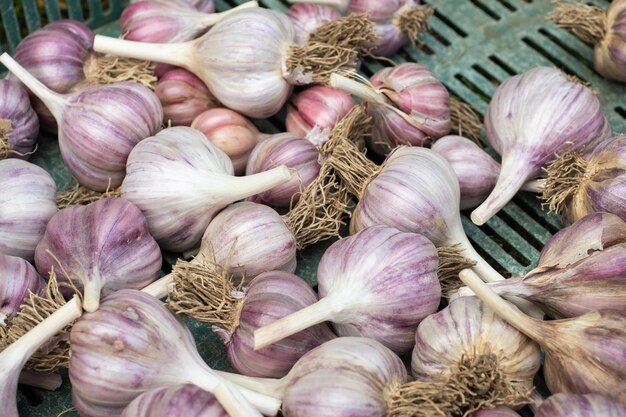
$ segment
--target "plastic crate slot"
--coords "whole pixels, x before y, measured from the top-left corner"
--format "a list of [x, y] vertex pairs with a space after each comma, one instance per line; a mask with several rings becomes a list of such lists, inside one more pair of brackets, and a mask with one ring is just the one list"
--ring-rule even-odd
[[464, 38], [468, 36], [467, 32], [466, 32], [460, 27], [450, 19], [436, 9], [434, 11], [434, 16], [437, 18], [444, 24], [460, 36]]
[[622, 107], [619, 106], [614, 108], [615, 112], [619, 114], [622, 118], [626, 119], [626, 109], [625, 109]]
[[473, 4], [477, 7], [488, 16], [495, 20], [500, 20], [501, 18], [500, 16], [481, 2], [478, 0], [470, 0], [472, 4]]
[[499, 212], [499, 216], [518, 234], [537, 250], [541, 251], [545, 244], [552, 234], [541, 225], [534, 220], [530, 215], [525, 212], [516, 204], [511, 202]]
[[521, 265], [525, 267], [529, 266], [538, 256], [538, 251], [518, 234], [501, 218], [501, 211], [490, 219], [488, 223], [482, 226], [486, 234], [495, 241], [499, 243], [502, 248]]
[[488, 81], [495, 87], [497, 87], [500, 83], [500, 81], [494, 76], [485, 69], [479, 65], [475, 64], [471, 66], [475, 71]]
[[516, 7], [505, 0], [497, 0], [497, 1], [509, 10], [513, 12], [517, 11], [517, 9]]
[[529, 47], [563, 71], [571, 75], [573, 75], [585, 82], [588, 82], [585, 78], [581, 76], [579, 72], [575, 71], [571, 68], [565, 64], [559, 59], [554, 56], [532, 39], [528, 37], [523, 37], [522, 40]]
[[511, 76], [513, 76], [517, 74], [517, 72], [510, 66], [498, 57], [499, 56], [493, 55], [491, 55], [487, 58]]
[[42, 402], [42, 398], [40, 392], [36, 389], [32, 387], [24, 385], [18, 385], [18, 390], [31, 407], [35, 407], [39, 406]]
[[589, 58], [589, 54], [583, 54], [579, 52], [579, 50], [567, 45], [561, 40], [544, 28], [540, 28], [538, 31], [540, 34], [549, 40], [554, 43], [578, 61], [587, 66], [589, 69], [593, 70], [593, 63]]
[[460, 73], [456, 73], [453, 77], [460, 82], [465, 86], [477, 96], [486, 103], [489, 103], [491, 94], [487, 93], [468, 78], [464, 75]]
[[451, 45], [451, 44], [442, 34], [437, 31], [431, 26], [429, 32], [433, 37], [435, 39], [444, 46], [447, 47]]
[[520, 192], [514, 197], [513, 202], [516, 204], [534, 220], [552, 234], [557, 233], [563, 226], [563, 225], [559, 217], [555, 214], [549, 214], [541, 209], [541, 205], [539, 195], [527, 192]]

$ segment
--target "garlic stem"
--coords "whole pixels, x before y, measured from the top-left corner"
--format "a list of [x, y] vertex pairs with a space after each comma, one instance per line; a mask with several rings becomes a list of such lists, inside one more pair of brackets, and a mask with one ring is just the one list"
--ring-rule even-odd
[[255, 330], [254, 335], [254, 350], [258, 350], [315, 325], [331, 319], [338, 311], [334, 300], [330, 297], [320, 298], [319, 301], [303, 309], [286, 316], [270, 324]]
[[61, 120], [62, 113], [66, 100], [63, 95], [57, 93], [51, 90], [32, 75], [18, 63], [7, 53], [3, 53], [0, 57], [0, 62], [14, 75], [34, 94], [43, 102], [53, 115], [57, 121]]
[[542, 193], [544, 189], [545, 185], [545, 179], [535, 179], [537, 180], [532, 180], [528, 181], [522, 185], [521, 190], [524, 191], [539, 193]]
[[330, 86], [356, 96], [370, 103], [383, 104], [387, 104], [387, 100], [384, 95], [380, 93], [371, 87], [361, 82], [336, 74], [332, 74], [330, 78]]
[[72, 299], [17, 340], [8, 346], [4, 351], [0, 352], [0, 374], [7, 369], [11, 369], [17, 366], [21, 368], [34, 353], [45, 343], [69, 324], [80, 317], [82, 313], [82, 309], [79, 297], [75, 295]]
[[225, 11], [217, 13], [203, 13], [206, 15], [202, 20], [203, 24], [207, 27], [212, 26], [219, 22], [223, 19], [231, 14], [236, 11], [250, 8], [259, 7], [258, 1], [249, 1], [245, 3]]
[[222, 191], [222, 198], [221, 202], [228, 204], [238, 200], [243, 199], [262, 192], [289, 181], [292, 177], [292, 173], [286, 166], [282, 165], [270, 170], [251, 175], [247, 175], [242, 177], [226, 176], [221, 180], [219, 191], [211, 186], [211, 193], [216, 194]]
[[236, 388], [231, 388], [230, 382], [224, 381], [215, 387], [212, 392], [221, 405], [230, 416], [235, 417], [260, 417], [261, 413], [252, 406], [242, 395]]
[[173, 284], [173, 274], [170, 274], [158, 279], [142, 289], [142, 291], [154, 297], [154, 298], [161, 299], [167, 296], [171, 287]]
[[20, 374], [18, 384], [22, 384], [51, 391], [58, 389], [62, 384], [62, 380], [61, 376], [57, 373], [40, 372], [27, 369], [23, 369]]
[[282, 380], [280, 379], [252, 377], [223, 371], [216, 371], [218, 375], [246, 389], [276, 398], [282, 399], [284, 395], [284, 391], [281, 385]]
[[94, 312], [98, 309], [101, 295], [101, 286], [99, 280], [91, 279], [84, 283], [83, 300], [83, 309], [88, 312]]
[[102, 53], [107, 53], [116, 56], [160, 62], [179, 66], [190, 70], [194, 62], [193, 57], [194, 41], [179, 43], [166, 43], [162, 44], [132, 41], [108, 37], [100, 35], [96, 35], [94, 41], [94, 51]]
[[531, 318], [500, 297], [487, 286], [472, 270], [467, 269], [462, 271], [459, 275], [464, 284], [471, 288], [474, 293], [490, 308], [504, 320], [512, 326], [532, 339], [542, 344], [544, 338], [539, 329], [542, 325], [542, 321]]

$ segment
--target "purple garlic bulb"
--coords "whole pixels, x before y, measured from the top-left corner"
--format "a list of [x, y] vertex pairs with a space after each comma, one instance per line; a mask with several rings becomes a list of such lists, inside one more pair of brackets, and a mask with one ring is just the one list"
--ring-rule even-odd
[[339, 240], [329, 247], [320, 260], [317, 273], [320, 301], [308, 307], [255, 331], [255, 348], [262, 348], [315, 324], [330, 320], [337, 334], [341, 336], [363, 336], [377, 340], [395, 352], [407, 352], [413, 347], [415, 330], [422, 319], [436, 311], [441, 297], [441, 289], [437, 276], [438, 256], [434, 245], [422, 235], [402, 232], [390, 227], [374, 226], [347, 238]]
[[156, 388], [176, 386], [182, 384], [193, 384], [204, 390], [212, 392], [231, 416], [256, 416], [243, 395], [253, 400], [260, 409], [273, 416], [279, 406], [275, 400], [259, 395], [242, 394], [236, 386], [227, 382], [206, 365], [198, 353], [191, 333], [181, 320], [164, 307], [160, 301], [149, 295], [135, 290], [119, 290], [104, 298], [100, 307], [96, 312], [84, 314], [73, 326], [70, 336], [72, 351], [69, 368], [73, 402], [80, 414], [96, 417], [120, 416], [125, 407], [141, 394]]
[[84, 290], [83, 308], [90, 313], [98, 308], [100, 297], [124, 288], [142, 288], [154, 280], [159, 276], [162, 262], [161, 252], [155, 240], [150, 236], [145, 218], [137, 207], [122, 198], [106, 198], [85, 206], [71, 206], [58, 212], [49, 222], [43, 239], [37, 246], [35, 257], [37, 268], [43, 274], [47, 274], [53, 266], [59, 282], [67, 293], [71, 293], [74, 285], [78, 291]]
[[[322, 130], [327, 129], [333, 129], [338, 121], [344, 118], [356, 103], [348, 93], [340, 90], [321, 85], [316, 85], [305, 90], [293, 96], [287, 108], [286, 125], [287, 131], [303, 137], [307, 136], [313, 128], [317, 127]], [[300, 4], [304, 6], [309, 4]]]
[[209, 223], [217, 213], [230, 203], [270, 189], [291, 179], [291, 172], [283, 166], [251, 176], [237, 177], [233, 176], [233, 166], [228, 156], [218, 148], [199, 131], [189, 127], [175, 127], [162, 130], [156, 135], [144, 140], [135, 147], [128, 158], [127, 174], [122, 185], [122, 196], [138, 206], [147, 218], [151, 233], [163, 248], [173, 251], [185, 251], [197, 245]]
[[224, 209], [211, 220], [203, 235], [200, 250], [196, 258], [200, 262], [205, 260], [214, 261], [221, 265], [228, 265], [229, 271], [237, 282], [244, 280], [248, 283], [259, 274], [269, 271], [283, 271], [291, 273], [295, 272], [296, 266], [296, 242], [293, 234], [281, 216], [274, 210], [267, 206], [251, 202], [238, 202]]
[[191, 416], [198, 417], [230, 417], [229, 415], [220, 404], [214, 395], [192, 384], [187, 384], [178, 386], [158, 388], [144, 393], [134, 399], [122, 412], [121, 417], [187, 417]]
[[[211, 13], [215, 12], [214, 0], [149, 0], [153, 3], [181, 6], [191, 8], [191, 9], [206, 13]], [[145, 1], [146, 0], [131, 0], [129, 4], [132, 4]]]
[[[595, 310], [615, 310], [626, 314], [626, 223], [617, 216], [607, 213], [593, 213], [563, 229], [549, 240], [542, 252], [537, 267], [525, 275], [489, 284], [490, 288], [498, 294], [504, 296], [518, 296], [533, 302], [553, 318], [576, 317]], [[460, 289], [460, 295], [471, 295], [467, 289]]]
[[536, 412], [535, 417], [622, 417], [626, 415], [626, 405], [601, 395], [588, 394], [583, 395], [559, 393], [551, 396], [544, 401]]
[[366, 113], [373, 118], [373, 128], [371, 136], [367, 137], [369, 147], [378, 154], [385, 155], [392, 149], [399, 145], [425, 146], [450, 132], [451, 128], [449, 94], [445, 87], [437, 80], [429, 69], [422, 65], [414, 63], [405, 63], [392, 67], [383, 68], [372, 76], [370, 85], [335, 74], [331, 78], [331, 86], [358, 96], [366, 102]]
[[295, 32], [295, 41], [297, 45], [305, 45], [310, 35], [316, 32], [318, 26], [324, 23], [338, 19], [342, 16], [337, 9], [329, 5], [306, 3], [293, 4], [288, 10], [286, 14], [291, 20], [293, 24]]
[[52, 91], [59, 93], [64, 93], [84, 79], [83, 67], [86, 60], [91, 53], [94, 39], [94, 34], [84, 23], [72, 20], [60, 20], [49, 24], [25, 37], [18, 45], [13, 54], [14, 59], [26, 70]]
[[257, 200], [272, 207], [281, 208], [288, 208], [297, 202], [302, 191], [317, 178], [320, 170], [320, 165], [319, 161], [320, 155], [315, 145], [308, 140], [291, 133], [281, 133], [266, 137], [257, 144], [250, 155], [246, 169], [246, 175], [251, 175], [267, 171], [281, 165], [287, 167], [296, 172], [289, 181], [256, 195]]
[[460, 190], [460, 209], [463, 210], [476, 207], [488, 196], [495, 185], [500, 171], [500, 165], [488, 154], [475, 143], [465, 137], [457, 136], [445, 136], [432, 144], [431, 149], [444, 157], [453, 169], [459, 182]]
[[283, 271], [270, 271], [257, 276], [245, 290], [237, 314], [238, 322], [232, 330], [222, 333], [225, 341], [229, 363], [240, 374], [257, 377], [279, 378], [286, 375], [292, 367], [304, 354], [321, 344], [336, 337], [325, 323], [318, 324], [259, 350], [253, 348], [254, 341], [253, 334], [255, 330], [317, 302], [317, 296], [306, 282], [298, 276]]
[[53, 178], [43, 169], [29, 162], [13, 159], [0, 160], [0, 226], [0, 253], [7, 255], [16, 256], [29, 260], [34, 260], [35, 248], [44, 235], [47, 223], [53, 215], [57, 212], [56, 197], [57, 188]]
[[0, 160], [11, 157], [15, 158], [28, 159], [36, 143], [39, 132], [39, 122], [36, 114], [31, 106], [27, 92], [19, 83], [6, 79], [0, 81]]
[[603, 113], [601, 103], [591, 89], [581, 83], [571, 81], [557, 68], [537, 67], [522, 74], [514, 76], [504, 81], [497, 89], [489, 105], [485, 118], [486, 135], [491, 145], [502, 157], [502, 167], [495, 187], [489, 196], [471, 215], [472, 221], [478, 225], [484, 224], [512, 198], [526, 181], [538, 178], [543, 168], [555, 159], [555, 154], [565, 149], [575, 150], [590, 146], [609, 137], [611, 132], [610, 124]]
[[161, 103], [163, 108], [164, 122], [167, 125], [170, 121], [172, 126], [190, 126], [196, 117], [203, 112], [210, 109], [218, 106], [217, 100], [212, 95], [201, 80], [191, 73], [183, 69], [175, 69], [165, 73], [159, 80], [155, 92]]
[[503, 406], [499, 406], [494, 408], [489, 409], [487, 408], [481, 409], [472, 414], [473, 417], [520, 417], [520, 415], [516, 412], [510, 408]]
[[626, 176], [625, 172], [626, 164], [626, 134], [607, 139], [599, 144], [586, 156], [581, 150], [563, 153], [549, 165], [547, 169], [548, 175], [544, 184], [543, 197], [549, 205], [550, 209], [560, 214], [566, 222], [572, 223], [591, 213], [598, 212], [606, 212], [613, 213], [626, 221]]
[[135, 82], [123, 82], [107, 85], [99, 85], [86, 88], [75, 93], [60, 95], [47, 88], [18, 64], [8, 54], [2, 54], [0, 61], [14, 74], [36, 95], [43, 101], [53, 114], [59, 127], [58, 139], [62, 157], [71, 172], [81, 184], [95, 191], [102, 191], [119, 186], [125, 175], [126, 161], [131, 150], [141, 140], [156, 133], [160, 128], [162, 120], [162, 108], [157, 96], [145, 86]]
[[[418, 326], [415, 338], [415, 346], [412, 353], [411, 374], [419, 381], [433, 384], [449, 394], [441, 397], [448, 399], [456, 394], [460, 404], [439, 403], [433, 398], [442, 415], [460, 415], [469, 409], [480, 407], [494, 407], [499, 405], [516, 406], [529, 402], [528, 392], [533, 389], [533, 379], [541, 364], [541, 353], [537, 344], [500, 318], [476, 297], [462, 297], [453, 301], [444, 309], [425, 318]], [[457, 380], [472, 381], [469, 387], [450, 386], [446, 381]], [[463, 389], [473, 393], [472, 397], [462, 400]], [[493, 375], [498, 375], [497, 383]]]
[[4, 326], [19, 309], [24, 300], [28, 297], [29, 291], [35, 294], [39, 294], [46, 284], [31, 264], [25, 260], [21, 258], [0, 254], [0, 326]]

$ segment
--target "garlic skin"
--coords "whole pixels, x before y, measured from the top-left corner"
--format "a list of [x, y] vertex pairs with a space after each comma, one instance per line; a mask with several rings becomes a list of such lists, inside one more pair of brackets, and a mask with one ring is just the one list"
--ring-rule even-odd
[[284, 271], [290, 273], [296, 272], [296, 242], [293, 234], [287, 227], [281, 216], [274, 210], [264, 205], [250, 202], [238, 202], [227, 207], [213, 218], [206, 229], [202, 238], [201, 249], [196, 258], [200, 262], [204, 260], [213, 261], [221, 265], [227, 265], [229, 270], [236, 282], [243, 280], [247, 284], [256, 276], [267, 271]]
[[156, 88], [155, 93], [159, 99], [163, 108], [163, 121], [166, 126], [171, 122], [171, 126], [190, 126], [196, 117], [203, 112], [210, 109], [218, 106], [217, 100], [212, 95], [201, 80], [191, 73], [183, 69], [174, 69], [167, 72], [160, 78]]
[[626, 405], [601, 395], [589, 394], [583, 395], [559, 393], [551, 396], [544, 401], [536, 412], [535, 417], [594, 417], [598, 416], [607, 417], [620, 417], [626, 415]]
[[[287, 107], [286, 125], [287, 131], [295, 134], [301, 137], [306, 137], [311, 131], [316, 126], [323, 130], [334, 128], [337, 122], [347, 115], [348, 113], [356, 104], [351, 95], [340, 90], [321, 85], [316, 85], [296, 94], [290, 99], [290, 103]], [[304, 3], [299, 5], [309, 5]]]
[[18, 83], [8, 79], [4, 79], [0, 81], [0, 159], [9, 158], [13, 158], [28, 159], [33, 150], [39, 134], [39, 122], [36, 114], [30, 104], [27, 91]]
[[0, 223], [2, 227], [0, 231], [0, 253], [7, 255], [20, 257], [30, 261], [34, 259], [35, 248], [43, 236], [48, 222], [57, 211], [56, 200], [56, 184], [50, 175], [43, 169], [33, 164], [13, 158], [0, 161]]
[[472, 414], [475, 417], [520, 417], [520, 415], [516, 412], [510, 408], [503, 406], [499, 406], [492, 409], [482, 409]]
[[603, 113], [601, 103], [591, 89], [582, 84], [570, 81], [556, 68], [538, 67], [521, 74], [511, 77], [503, 82], [496, 90], [489, 105], [485, 118], [485, 130], [489, 142], [502, 157], [502, 166], [500, 175], [494, 189], [487, 199], [476, 209], [472, 212], [471, 219], [477, 225], [483, 225], [509, 201], [526, 181], [536, 179], [542, 173], [542, 168], [555, 158], [555, 154], [567, 147], [572, 150], [593, 145], [609, 137], [611, 132], [610, 124]]
[[475, 358], [483, 355], [495, 358], [496, 368], [521, 392], [530, 391], [533, 386], [533, 379], [541, 364], [541, 354], [537, 344], [500, 318], [476, 297], [462, 297], [453, 301], [444, 309], [427, 317], [419, 324], [415, 337], [415, 346], [412, 353], [411, 374], [418, 380], [444, 380], [454, 372], [454, 365], [462, 363], [469, 358]]
[[200, 131], [215, 145], [221, 150], [228, 155], [232, 162], [236, 175], [244, 175], [247, 162], [250, 154], [258, 142], [265, 135], [260, 133], [253, 123], [235, 111], [225, 108], [215, 108], [206, 111], [198, 115], [190, 126]]
[[139, 207], [146, 217], [152, 234], [162, 247], [168, 250], [179, 252], [190, 249], [197, 245], [212, 218], [222, 209], [231, 203], [274, 187], [291, 179], [291, 174], [287, 168], [281, 167], [252, 176], [234, 177], [232, 164], [228, 156], [209, 141], [201, 132], [189, 127], [172, 127], [161, 131], [156, 135], [140, 142], [129, 155], [127, 166], [127, 174], [122, 184], [122, 197], [127, 199]]
[[237, 373], [255, 377], [279, 378], [285, 376], [297, 361], [307, 352], [323, 343], [336, 337], [325, 323], [318, 324], [262, 349], [255, 351], [253, 347], [253, 331], [263, 326], [317, 302], [317, 295], [303, 279], [290, 273], [279, 271], [272, 271], [259, 274], [246, 289], [239, 314], [239, 323], [232, 333], [226, 335], [227, 356], [230, 364]]
[[463, 210], [476, 207], [489, 195], [496, 183], [500, 172], [500, 165], [488, 154], [475, 143], [465, 137], [451, 135], [440, 138], [432, 144], [431, 149], [443, 156], [454, 170], [460, 185], [460, 209]]
[[13, 315], [18, 312], [21, 305], [31, 292], [38, 295], [45, 286], [45, 283], [32, 265], [22, 258], [0, 254], [0, 326], [6, 325]]
[[186, 384], [178, 386], [158, 388], [144, 393], [134, 399], [122, 412], [121, 417], [186, 417], [192, 415], [195, 417], [230, 417], [217, 400], [214, 395], [192, 384]]
[[269, 170], [281, 165], [285, 165], [295, 173], [289, 182], [281, 184], [255, 196], [258, 201], [275, 208], [288, 208], [296, 204], [299, 200], [300, 193], [316, 179], [320, 170], [320, 154], [315, 145], [308, 140], [291, 133], [279, 133], [265, 138], [258, 143], [250, 154], [246, 168], [246, 175], [251, 175]]
[[100, 297], [124, 288], [142, 288], [159, 277], [162, 261], [161, 252], [155, 240], [150, 236], [145, 218], [137, 207], [122, 198], [106, 198], [85, 206], [71, 206], [60, 211], [50, 220], [43, 238], [36, 248], [35, 259], [38, 270], [45, 275], [54, 267], [59, 283], [65, 294], [73, 293], [72, 283], [79, 291], [84, 290], [83, 308], [90, 313], [98, 308]]
[[299, 3], [290, 6], [286, 13], [293, 23], [295, 34], [295, 40], [296, 44], [301, 46], [306, 43], [310, 35], [316, 32], [318, 26], [324, 23], [338, 19], [342, 16], [337, 9], [329, 5], [306, 3]]
[[598, 43], [594, 49], [594, 68], [603, 76], [609, 79], [626, 82], [626, 31], [624, 27], [626, 23], [626, 1], [622, 0], [615, 0], [609, 5], [606, 16], [605, 28], [606, 32], [604, 38]]
[[[174, 4], [178, 6], [182, 6], [191, 8], [201, 12], [207, 13], [211, 13], [215, 12], [214, 0], [149, 0], [153, 3], [163, 4], [170, 5]], [[145, 1], [146, 0], [130, 0], [130, 4], [132, 4]]]

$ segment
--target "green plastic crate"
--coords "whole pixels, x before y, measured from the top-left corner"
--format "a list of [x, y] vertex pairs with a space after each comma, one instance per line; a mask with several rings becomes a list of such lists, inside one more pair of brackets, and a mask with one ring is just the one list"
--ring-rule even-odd
[[[598, 93], [615, 132], [626, 132], [626, 86], [601, 79], [592, 69], [592, 47], [547, 21], [545, 17], [553, 5], [550, 0], [427, 0], [436, 10], [430, 21], [432, 32], [422, 36], [423, 45], [407, 47], [391, 58], [397, 62], [413, 61], [428, 65], [444, 83], [452, 94], [469, 103], [483, 116], [495, 87], [506, 78], [539, 65], [555, 66], [590, 83]], [[507, 275], [524, 273], [535, 265], [542, 247], [549, 237], [562, 226], [558, 218], [542, 211], [536, 195], [520, 192], [504, 209], [481, 228], [475, 227], [464, 212], [463, 224], [470, 239], [480, 253], [499, 270]], [[84, 21], [98, 33], [115, 36], [120, 32], [117, 20], [125, 3], [119, 0], [24, 0], [20, 1], [0, 0], [0, 14], [3, 28], [0, 32], [0, 51], [12, 51], [22, 37], [50, 21], [67, 18]], [[69, 384], [65, 383], [61, 389], [53, 393], [21, 386], [18, 396], [20, 417], [54, 417], [72, 408]], [[186, 320], [195, 336], [200, 353], [211, 367], [229, 370], [222, 344], [208, 326]], [[61, 190], [73, 182], [61, 160], [56, 140], [42, 137], [39, 149], [31, 161], [51, 171]], [[322, 253], [330, 243], [326, 242], [304, 250], [298, 256], [298, 274], [314, 286], [316, 265]], [[284, 112], [270, 119], [255, 121], [259, 128], [268, 133], [283, 131]], [[262, 6], [285, 11], [289, 4], [278, 0], [260, 0]], [[245, 0], [215, 0], [219, 11], [241, 4]], [[385, 64], [368, 61], [361, 70], [369, 76]], [[606, 8], [610, 0], [591, 0], [586, 2]], [[175, 260], [174, 254], [165, 254], [166, 264]], [[68, 411], [64, 416], [78, 416], [76, 412]], [[169, 271], [169, 265], [165, 265], [164, 272]]]

